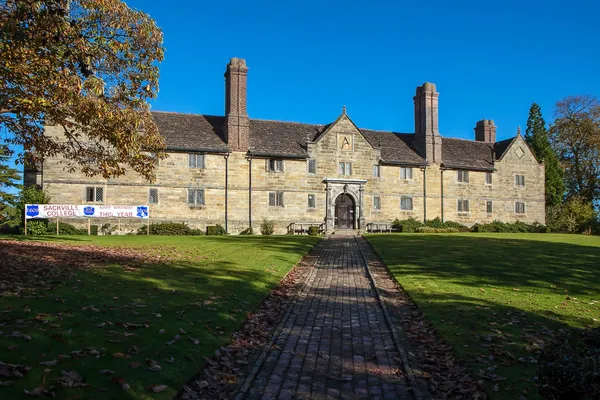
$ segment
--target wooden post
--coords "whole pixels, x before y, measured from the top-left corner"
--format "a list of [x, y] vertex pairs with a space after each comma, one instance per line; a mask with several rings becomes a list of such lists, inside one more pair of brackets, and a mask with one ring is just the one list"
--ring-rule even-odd
[[59, 235], [59, 218], [57, 218], [56, 223], [56, 235]]
[[24, 235], [27, 235], [27, 218], [25, 218], [24, 225]]
[[150, 235], [149, 230], [150, 224], [150, 220], [148, 217], [147, 228], [146, 226], [147, 230], [147, 235]]
[[88, 236], [91, 235], [91, 221], [89, 217], [88, 219], [87, 223], [88, 222], [87, 226]]
[[118, 230], [121, 231], [121, 221], [119, 217], [118, 222]]

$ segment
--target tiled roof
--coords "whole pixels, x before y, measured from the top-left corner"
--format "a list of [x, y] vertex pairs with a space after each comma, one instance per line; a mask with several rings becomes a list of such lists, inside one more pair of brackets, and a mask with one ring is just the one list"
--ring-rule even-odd
[[250, 153], [258, 155], [273, 155], [306, 157], [306, 139], [314, 140], [324, 127], [323, 125], [316, 125], [276, 121], [258, 120], [250, 119]]
[[485, 170], [493, 170], [493, 144], [482, 142], [459, 139], [447, 138], [442, 138], [442, 162], [445, 167], [452, 168], [476, 169]]
[[227, 151], [227, 146], [222, 135], [222, 129], [226, 117], [192, 114], [188, 114], [164, 112], [152, 112], [153, 117], [160, 133], [164, 136], [167, 148], [172, 150], [223, 151]]
[[496, 160], [500, 160], [508, 148], [515, 138], [514, 137], [512, 138], [506, 139], [499, 142], [496, 142], [495, 147], [495, 154]]
[[381, 158], [384, 163], [402, 163], [418, 165], [423, 165], [427, 163], [419, 154], [412, 144], [414, 138], [414, 134], [399, 133], [383, 131], [377, 131], [364, 129], [360, 129], [367, 140], [374, 148], [381, 148]]
[[[221, 116], [215, 116], [161, 112], [152, 112], [153, 116], [160, 132], [165, 138], [168, 150], [229, 151], [224, 139], [223, 129], [226, 119]], [[249, 153], [260, 156], [306, 157], [306, 139], [316, 141], [329, 125], [308, 124], [250, 119], [250, 134]], [[442, 153], [443, 166], [450, 168], [492, 170], [494, 161], [492, 149], [495, 144], [495, 159], [499, 159], [509, 146], [513, 139], [507, 139], [494, 144], [460, 139], [443, 138]], [[382, 163], [422, 165], [427, 163], [413, 146], [414, 134], [359, 129], [373, 148], [381, 148]]]

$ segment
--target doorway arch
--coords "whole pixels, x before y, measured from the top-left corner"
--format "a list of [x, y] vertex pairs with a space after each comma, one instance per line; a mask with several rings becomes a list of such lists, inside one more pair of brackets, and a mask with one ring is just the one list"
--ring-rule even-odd
[[335, 200], [335, 227], [338, 229], [354, 229], [355, 225], [356, 205], [354, 199], [349, 195], [345, 193], [341, 193]]

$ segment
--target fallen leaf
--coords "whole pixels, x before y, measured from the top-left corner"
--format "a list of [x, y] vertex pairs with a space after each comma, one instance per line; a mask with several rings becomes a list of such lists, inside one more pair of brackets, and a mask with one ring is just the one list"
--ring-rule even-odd
[[52, 360], [50, 361], [40, 362], [40, 365], [47, 366], [55, 366], [58, 362], [58, 360]]
[[180, 335], [176, 335], [171, 341], [165, 343], [168, 345], [172, 345], [173, 344], [180, 339]]
[[150, 386], [150, 390], [155, 393], [159, 393], [164, 391], [167, 387], [166, 385], [162, 384], [160, 385], [152, 385]]

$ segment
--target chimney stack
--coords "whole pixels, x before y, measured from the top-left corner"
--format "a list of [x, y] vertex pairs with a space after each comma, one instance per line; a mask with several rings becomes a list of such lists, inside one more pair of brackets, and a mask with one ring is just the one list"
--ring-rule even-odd
[[244, 152], [248, 151], [249, 141], [249, 120], [246, 107], [247, 99], [247, 69], [245, 59], [232, 58], [227, 66], [225, 74], [226, 93], [225, 94], [225, 111], [226, 123], [224, 128], [225, 136], [225, 140], [231, 150]]
[[496, 127], [493, 120], [486, 120], [484, 119], [477, 122], [474, 129], [475, 133], [475, 140], [480, 142], [495, 143], [496, 141]]
[[441, 148], [442, 142], [438, 126], [438, 100], [439, 94], [436, 90], [435, 84], [426, 82], [422, 86], [418, 86], [414, 97], [415, 127], [415, 146], [426, 159], [429, 163], [442, 163], [442, 158]]

